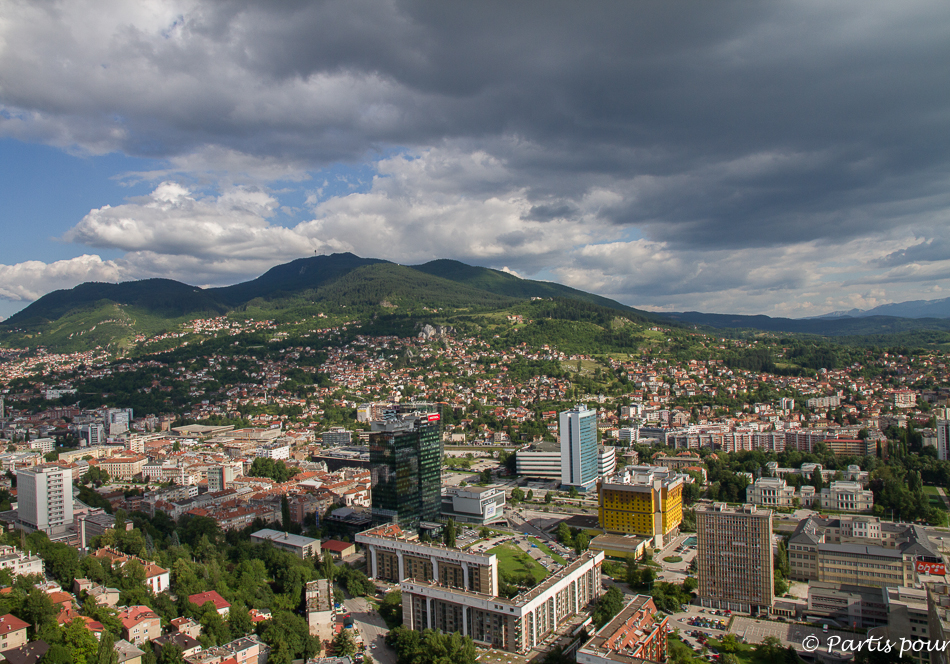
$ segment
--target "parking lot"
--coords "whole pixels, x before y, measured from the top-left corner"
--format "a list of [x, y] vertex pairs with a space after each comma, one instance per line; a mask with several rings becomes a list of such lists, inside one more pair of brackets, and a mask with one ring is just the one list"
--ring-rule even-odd
[[845, 638], [853, 638], [853, 633], [831, 629], [825, 633], [822, 628], [810, 625], [759, 620], [745, 617], [736, 617], [731, 627], [730, 631], [738, 637], [743, 637], [747, 643], [759, 643], [768, 636], [773, 636], [779, 638], [785, 646], [790, 644], [800, 648], [805, 637], [809, 635], [816, 635], [822, 644], [830, 636], [835, 635]]

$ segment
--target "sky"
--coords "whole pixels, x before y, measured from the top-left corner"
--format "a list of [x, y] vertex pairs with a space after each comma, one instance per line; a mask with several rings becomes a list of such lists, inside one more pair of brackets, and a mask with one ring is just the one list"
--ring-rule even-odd
[[321, 0], [0, 1], [0, 316], [8, 316], [49, 291], [88, 281], [121, 281], [159, 276], [201, 286], [237, 283], [297, 257], [346, 251], [409, 265], [445, 257], [565, 284], [650, 310], [806, 316], [950, 294], [950, 3], [943, 1], [634, 2]]

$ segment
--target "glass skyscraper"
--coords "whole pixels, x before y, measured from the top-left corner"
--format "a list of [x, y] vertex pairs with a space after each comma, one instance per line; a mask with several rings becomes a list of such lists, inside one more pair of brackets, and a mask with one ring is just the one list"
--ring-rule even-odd
[[576, 488], [581, 491], [585, 491], [593, 486], [598, 477], [597, 415], [595, 410], [589, 410], [584, 404], [579, 404], [573, 410], [560, 412], [560, 437], [562, 473], [561, 480], [562, 485]]
[[370, 436], [370, 465], [372, 477], [372, 514], [375, 522], [394, 522], [405, 528], [417, 528], [420, 521], [439, 522], [441, 507], [441, 468], [443, 449], [441, 437], [440, 416], [438, 412], [400, 412], [394, 410], [388, 412], [383, 420], [372, 422]]

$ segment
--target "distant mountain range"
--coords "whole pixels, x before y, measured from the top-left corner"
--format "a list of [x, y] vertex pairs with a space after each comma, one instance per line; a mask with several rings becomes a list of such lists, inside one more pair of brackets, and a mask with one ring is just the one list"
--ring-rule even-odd
[[575, 303], [555, 315], [563, 320], [598, 320], [598, 330], [616, 327], [609, 321], [618, 315], [636, 324], [686, 325], [717, 329], [731, 328], [829, 336], [884, 335], [925, 330], [950, 331], [950, 299], [887, 305], [865, 312], [847, 312], [809, 319], [797, 319], [691, 312], [660, 314], [638, 310], [610, 299], [555, 283], [522, 279], [505, 272], [442, 259], [411, 267], [345, 253], [299, 259], [274, 267], [256, 279], [226, 287], [204, 289], [164, 278], [120, 283], [85, 283], [70, 289], [50, 292], [0, 324], [0, 341], [10, 345], [40, 345], [61, 350], [87, 349], [95, 346], [129, 348], [140, 340], [180, 328], [188, 320], [242, 312], [255, 319], [268, 318], [289, 324], [325, 312], [368, 320], [389, 320], [388, 313], [430, 317], [438, 310], [458, 314], [508, 310], [538, 298]]
[[869, 310], [854, 309], [846, 311], [837, 311], [815, 317], [820, 319], [835, 318], [863, 318], [875, 316], [887, 316], [909, 318], [950, 318], [950, 297], [936, 300], [917, 300], [881, 305]]
[[9, 344], [40, 345], [66, 350], [85, 349], [96, 345], [130, 347], [136, 337], [158, 335], [191, 319], [218, 316], [234, 311], [245, 311], [254, 318], [271, 318], [285, 323], [306, 318], [320, 311], [345, 312], [347, 316], [369, 318], [388, 313], [430, 313], [443, 308], [470, 312], [506, 309], [534, 298], [555, 298], [582, 302], [591, 307], [614, 312], [636, 322], [660, 321], [661, 317], [603, 297], [554, 283], [528, 280], [497, 270], [472, 266], [454, 260], [437, 260], [417, 266], [403, 266], [387, 261], [345, 253], [298, 259], [275, 267], [253, 280], [226, 287], [204, 289], [168, 279], [151, 279], [120, 283], [85, 283], [70, 289], [50, 292], [0, 324], [0, 337]]

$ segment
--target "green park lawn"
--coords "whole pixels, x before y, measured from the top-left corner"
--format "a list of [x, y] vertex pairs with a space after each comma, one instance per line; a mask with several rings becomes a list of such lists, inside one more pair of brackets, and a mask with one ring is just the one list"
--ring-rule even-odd
[[516, 575], [531, 574], [535, 579], [536, 583], [540, 583], [548, 574], [546, 569], [517, 547], [510, 544], [503, 544], [487, 550], [487, 554], [496, 554], [499, 567], [499, 573], [506, 573], [510, 575]]

